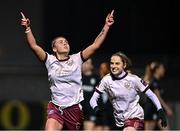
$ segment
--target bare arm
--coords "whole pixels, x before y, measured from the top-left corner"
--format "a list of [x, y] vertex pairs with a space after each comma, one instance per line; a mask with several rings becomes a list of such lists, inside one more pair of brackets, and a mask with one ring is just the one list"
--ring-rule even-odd
[[21, 25], [25, 27], [26, 31], [25, 31], [28, 44], [33, 51], [41, 61], [44, 61], [46, 58], [46, 54], [44, 50], [38, 45], [32, 32], [30, 27], [30, 23], [29, 19], [25, 17], [23, 13], [21, 12], [22, 17], [21, 24]]
[[173, 113], [171, 109], [166, 103], [163, 99], [160, 94], [160, 92], [157, 88], [155, 91], [154, 89], [154, 92], [158, 98], [163, 107], [167, 113], [168, 116], [172, 116], [173, 114]]
[[110, 27], [114, 22], [113, 16], [114, 10], [110, 13], [112, 14], [108, 14], [106, 18], [106, 22], [102, 30], [99, 35], [98, 35], [93, 43], [94, 44], [92, 44], [86, 48], [86, 49], [82, 51], [82, 55], [84, 59], [87, 59], [93, 55], [98, 48], [100, 48], [100, 47], [104, 41], [106, 37]]
[[153, 102], [157, 109], [158, 119], [162, 120], [161, 121], [161, 127], [165, 128], [166, 126], [167, 128], [167, 120], [165, 112], [163, 110], [159, 100], [158, 99], [158, 98], [149, 88], [145, 93], [151, 100]]

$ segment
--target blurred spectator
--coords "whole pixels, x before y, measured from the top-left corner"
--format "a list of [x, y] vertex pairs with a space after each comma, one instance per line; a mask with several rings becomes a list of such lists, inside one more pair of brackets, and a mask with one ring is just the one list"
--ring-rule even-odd
[[90, 106], [89, 101], [94, 91], [94, 87], [97, 85], [99, 80], [98, 81], [98, 76], [93, 73], [94, 65], [93, 67], [92, 59], [88, 59], [87, 61], [83, 63], [82, 70], [82, 79], [84, 95], [84, 101], [82, 103], [84, 115], [85, 119], [83, 124], [84, 130], [93, 130], [95, 126], [95, 122], [96, 118], [92, 109]]
[[110, 69], [109, 64], [108, 62], [104, 62], [100, 64], [99, 69], [99, 75], [101, 79], [107, 74], [110, 73]]

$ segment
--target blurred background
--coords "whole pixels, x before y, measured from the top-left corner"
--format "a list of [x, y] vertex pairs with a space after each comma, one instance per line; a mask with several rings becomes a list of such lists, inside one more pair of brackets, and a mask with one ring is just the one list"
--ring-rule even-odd
[[94, 41], [94, 40], [101, 30], [105, 22], [106, 15], [113, 9], [115, 10], [114, 15], [115, 22], [110, 31], [103, 45], [92, 58], [93, 59], [96, 73], [101, 62], [108, 61], [110, 56], [117, 51], [122, 51], [130, 57], [133, 63], [133, 69], [137, 75], [142, 76], [144, 72], [147, 63], [152, 60], [161, 60], [166, 65], [166, 74], [163, 80], [164, 97], [173, 109], [174, 115], [171, 119], [171, 129], [180, 129], [180, 112], [179, 114], [180, 106], [180, 83], [179, 85], [180, 77], [180, 50], [179, 46], [180, 40], [180, 14], [180, 2], [177, 0], [154, 0], [150, 1], [138, 0], [103, 0], [99, 1], [95, 0], [89, 0], [87, 1], [81, 0], [76, 1], [68, 0], [2, 0], [0, 2], [0, 129], [43, 129], [46, 118], [46, 106], [50, 98], [50, 93], [46, 70], [44, 64], [40, 62], [29, 48], [26, 42], [24, 30], [20, 25], [21, 17], [20, 12], [22, 11], [31, 21], [31, 27], [38, 42], [46, 51], [51, 53], [51, 41], [54, 37], [64, 35], [68, 40], [71, 47], [71, 54], [82, 50]]

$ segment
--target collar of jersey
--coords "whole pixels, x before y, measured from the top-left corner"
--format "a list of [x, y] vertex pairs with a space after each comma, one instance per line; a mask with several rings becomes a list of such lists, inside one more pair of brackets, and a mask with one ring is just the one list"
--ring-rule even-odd
[[70, 57], [69, 54], [67, 58], [62, 60], [58, 59], [58, 58], [55, 54], [56, 59], [61, 62], [69, 60]]
[[110, 74], [113, 80], [120, 80], [126, 77], [128, 73], [126, 71], [125, 74], [123, 76], [119, 77], [114, 76], [111, 72]]

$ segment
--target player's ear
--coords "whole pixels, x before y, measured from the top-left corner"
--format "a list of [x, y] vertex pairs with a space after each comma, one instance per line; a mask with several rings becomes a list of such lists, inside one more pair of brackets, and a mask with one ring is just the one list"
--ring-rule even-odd
[[127, 66], [126, 62], [123, 63], [123, 68], [125, 69]]
[[57, 49], [53, 46], [52, 48], [53, 52], [57, 52]]

